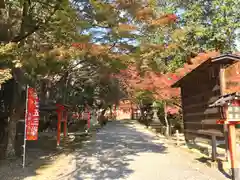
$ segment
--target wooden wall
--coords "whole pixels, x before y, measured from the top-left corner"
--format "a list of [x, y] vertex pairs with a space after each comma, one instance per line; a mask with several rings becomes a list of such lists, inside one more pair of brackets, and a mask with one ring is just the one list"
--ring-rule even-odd
[[190, 135], [194, 135], [203, 136], [211, 138], [212, 137], [208, 136], [214, 134], [220, 137], [224, 136], [223, 135], [223, 125], [216, 124], [216, 120], [221, 119], [221, 111], [219, 107], [213, 108], [209, 108], [208, 105], [218, 99], [221, 94], [220, 87], [220, 80], [219, 76], [220, 68], [220, 64], [216, 64], [204, 63], [203, 65], [191, 73], [181, 85], [181, 91], [183, 111], [184, 127], [186, 138], [187, 140]]

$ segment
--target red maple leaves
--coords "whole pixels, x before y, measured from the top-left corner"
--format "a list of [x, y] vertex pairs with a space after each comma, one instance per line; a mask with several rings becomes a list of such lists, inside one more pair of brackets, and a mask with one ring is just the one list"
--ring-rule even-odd
[[210, 58], [219, 55], [219, 52], [209, 52], [207, 53], [201, 53], [197, 56], [196, 57], [191, 59], [189, 63], [185, 63], [183, 67], [178, 69], [177, 69], [175, 73], [165, 73], [167, 74], [152, 72], [154, 71], [146, 71], [144, 75], [145, 76], [140, 76], [140, 74], [135, 65], [129, 65], [128, 69], [123, 70], [118, 74], [114, 76], [118, 78], [118, 79], [128, 87], [128, 90], [132, 92], [138, 90], [147, 90], [153, 92], [154, 95], [156, 99], [163, 100], [168, 100], [175, 97], [180, 97], [180, 89], [178, 88], [173, 88], [170, 86], [190, 72], [202, 63], [209, 59]]
[[176, 22], [178, 17], [176, 16], [178, 15], [172, 14], [168, 14], [163, 16], [162, 16], [156, 19], [153, 19], [150, 24], [155, 26], [156, 25], [162, 25]]
[[179, 91], [178, 89], [174, 89], [169, 86], [179, 79], [180, 77], [173, 73], [164, 74], [158, 73], [151, 71], [146, 71], [143, 76], [140, 76], [140, 75], [136, 67], [132, 65], [127, 68], [129, 69], [123, 70], [118, 74], [114, 77], [116, 77], [129, 88], [127, 89], [131, 91], [140, 90], [145, 90], [153, 92], [154, 96], [158, 99], [168, 99], [174, 96], [179, 96]]

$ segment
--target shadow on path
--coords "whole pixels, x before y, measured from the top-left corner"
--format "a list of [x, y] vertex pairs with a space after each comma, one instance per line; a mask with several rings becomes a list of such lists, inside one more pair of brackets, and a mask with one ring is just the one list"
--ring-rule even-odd
[[[231, 176], [224, 170], [223, 166], [223, 162], [219, 160], [217, 162], [217, 169], [218, 169], [221, 174], [222, 172], [222, 175], [229, 179], [231, 179]], [[212, 161], [211, 163], [211, 158], [201, 157], [200, 158], [196, 158], [196, 160], [209, 166], [210, 164], [211, 166]]]
[[138, 156], [139, 153], [166, 153], [166, 147], [162, 144], [157, 144], [152, 142], [155, 138], [137, 131], [134, 128], [127, 126], [123, 123], [118, 121], [114, 121], [107, 124], [101, 131], [96, 134], [96, 137], [92, 137], [91, 141], [84, 146], [83, 149], [77, 149], [75, 152], [76, 165], [73, 171], [66, 175], [59, 176], [59, 179], [84, 180], [84, 179], [101, 180], [125, 178], [129, 176], [134, 171], [128, 167], [131, 161], [133, 161], [134, 156]]
[[0, 160], [0, 180], [23, 180], [24, 178], [37, 176], [37, 174], [36, 170], [47, 167], [52, 165], [58, 157], [58, 156], [62, 154], [67, 154], [65, 155], [71, 154], [74, 150], [75, 147], [81, 148], [82, 146], [82, 142], [87, 138], [80, 136], [75, 137], [74, 147], [71, 147], [71, 144], [66, 144], [66, 146], [64, 141], [62, 141], [61, 145], [62, 149], [58, 149], [56, 146], [56, 138], [52, 137], [44, 136], [39, 136], [37, 141], [35, 142], [28, 141], [27, 143], [26, 154], [26, 166], [23, 170], [22, 165], [22, 157], [16, 157], [15, 159], [9, 160]]

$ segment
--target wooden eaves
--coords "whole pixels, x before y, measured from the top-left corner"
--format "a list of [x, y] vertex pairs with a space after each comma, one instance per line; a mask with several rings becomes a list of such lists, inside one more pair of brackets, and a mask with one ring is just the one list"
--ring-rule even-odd
[[183, 82], [187, 79], [188, 79], [191, 73], [196, 71], [198, 70], [205, 65], [213, 63], [216, 63], [221, 62], [223, 64], [228, 64], [234, 61], [240, 61], [240, 57], [239, 55], [229, 54], [225, 54], [212, 58], [210, 58], [197, 66], [197, 67], [190, 72], [179, 80], [170, 86], [173, 88], [177, 88], [181, 86], [182, 82]]
[[234, 100], [236, 99], [240, 99], [240, 93], [238, 92], [234, 92], [236, 93], [233, 93], [221, 96], [216, 101], [209, 105], [209, 107], [213, 107], [222, 106], [229, 103]]

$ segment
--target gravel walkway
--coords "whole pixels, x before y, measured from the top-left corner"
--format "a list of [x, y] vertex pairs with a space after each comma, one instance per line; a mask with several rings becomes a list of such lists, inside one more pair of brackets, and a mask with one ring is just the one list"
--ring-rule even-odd
[[25, 180], [98, 180], [171, 180], [226, 180], [227, 178], [214, 168], [210, 168], [196, 160], [196, 155], [170, 145], [165, 144], [155, 137], [154, 134], [145, 129], [142, 125], [117, 121], [108, 123], [91, 141], [85, 143], [83, 148], [69, 154], [61, 157], [53, 164], [47, 168], [37, 171], [38, 175], [37, 176], [25, 178]]

